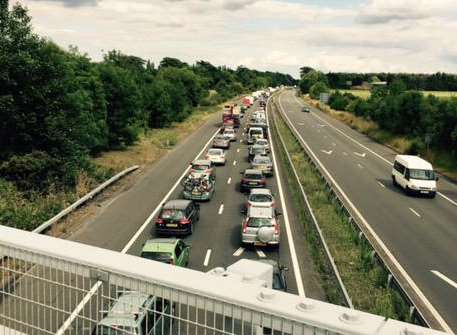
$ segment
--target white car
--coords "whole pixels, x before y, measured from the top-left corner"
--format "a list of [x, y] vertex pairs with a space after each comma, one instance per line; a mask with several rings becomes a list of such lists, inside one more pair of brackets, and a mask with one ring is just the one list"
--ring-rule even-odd
[[275, 207], [275, 200], [273, 195], [272, 194], [270, 189], [266, 188], [261, 188], [257, 189], [251, 189], [249, 196], [247, 197], [246, 208], [251, 207]]
[[270, 148], [268, 140], [263, 138], [259, 138], [255, 140], [254, 145], [261, 146], [263, 146], [268, 154], [270, 152]]
[[392, 171], [392, 179], [394, 186], [400, 186], [405, 190], [407, 194], [418, 194], [427, 195], [433, 198], [436, 196], [437, 188], [436, 182], [438, 178], [435, 173], [431, 164], [418, 156], [406, 155], [396, 155]]
[[235, 141], [236, 139], [236, 134], [234, 129], [232, 128], [226, 128], [223, 133], [223, 136], [229, 139], [231, 140], [229, 141]]
[[226, 156], [224, 150], [219, 148], [212, 148], [207, 151], [205, 158], [206, 159], [212, 162], [213, 164], [218, 165], [225, 165], [226, 163]]

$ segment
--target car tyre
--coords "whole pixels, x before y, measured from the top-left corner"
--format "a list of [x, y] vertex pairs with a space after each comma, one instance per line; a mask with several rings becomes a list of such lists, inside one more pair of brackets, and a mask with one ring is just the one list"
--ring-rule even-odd
[[436, 192], [432, 192], [429, 197], [433, 199], [434, 198], [436, 197]]
[[395, 176], [392, 176], [392, 181], [394, 186], [397, 187], [398, 186], [398, 182], [397, 184]]

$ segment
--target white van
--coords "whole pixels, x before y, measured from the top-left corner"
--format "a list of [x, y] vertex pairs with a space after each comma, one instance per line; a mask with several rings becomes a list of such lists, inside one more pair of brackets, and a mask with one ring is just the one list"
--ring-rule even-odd
[[248, 144], [252, 144], [258, 139], [264, 138], [264, 135], [263, 128], [259, 127], [250, 127], [248, 131]]
[[427, 195], [433, 198], [435, 197], [437, 191], [436, 182], [438, 178], [434, 172], [431, 164], [418, 156], [406, 155], [397, 155], [395, 158], [394, 165], [392, 171], [392, 178], [394, 186], [400, 186], [409, 194], [422, 194]]

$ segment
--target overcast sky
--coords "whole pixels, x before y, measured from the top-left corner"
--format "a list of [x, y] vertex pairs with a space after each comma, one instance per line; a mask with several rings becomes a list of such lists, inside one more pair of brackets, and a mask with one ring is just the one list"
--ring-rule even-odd
[[75, 45], [98, 61], [106, 50], [116, 49], [151, 60], [157, 63], [165, 56], [175, 57], [191, 63], [197, 60], [207, 60], [215, 64], [233, 67], [244, 65], [252, 68], [285, 72], [298, 76], [298, 68], [305, 65], [328, 71], [346, 71], [365, 72], [370, 71], [433, 72], [440, 71], [457, 73], [457, 0], [20, 0], [30, 11], [35, 29], [39, 34], [48, 37], [63, 47]]

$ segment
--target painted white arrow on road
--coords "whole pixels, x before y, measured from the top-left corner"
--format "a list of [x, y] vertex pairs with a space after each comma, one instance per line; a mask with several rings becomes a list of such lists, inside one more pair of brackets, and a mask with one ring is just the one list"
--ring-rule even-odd
[[326, 127], [326, 125], [324, 124], [319, 124], [320, 127]]
[[298, 123], [298, 125], [303, 126], [305, 124], [303, 123]]
[[366, 153], [362, 153], [362, 154], [355, 152], [354, 153], [354, 154], [360, 157], [363, 157], [363, 159], [366, 155]]
[[334, 150], [325, 151], [327, 150], [321, 150], [321, 152], [326, 153], [324, 154], [331, 155], [333, 151]]

